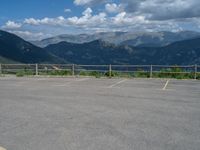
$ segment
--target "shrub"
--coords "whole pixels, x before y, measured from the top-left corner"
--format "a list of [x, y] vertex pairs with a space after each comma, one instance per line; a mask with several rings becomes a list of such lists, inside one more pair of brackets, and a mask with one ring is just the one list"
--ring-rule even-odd
[[197, 80], [200, 80], [200, 74], [197, 74]]
[[16, 75], [17, 77], [21, 77], [26, 76], [34, 75], [33, 71], [29, 70], [21, 70], [17, 72]]
[[150, 76], [149, 72], [146, 72], [142, 70], [139, 70], [135, 72], [134, 73], [133, 77], [140, 78], [149, 78]]
[[109, 71], [104, 74], [106, 77], [113, 77], [120, 76], [120, 73], [118, 72], [111, 71], [110, 73]]
[[89, 76], [89, 73], [85, 71], [82, 71], [78, 74], [81, 76]]
[[84, 76], [93, 76], [97, 78], [99, 78], [104, 75], [100, 72], [96, 71], [81, 71], [79, 74], [79, 75]]
[[53, 71], [48, 71], [47, 73], [48, 75], [59, 76], [63, 76], [72, 75], [71, 71], [65, 70], [51, 70]]
[[18, 71], [16, 74], [17, 77], [23, 77], [24, 75], [24, 71]]
[[89, 75], [92, 76], [97, 77], [95, 78], [99, 78], [103, 75], [101, 73], [96, 71], [89, 72]]
[[192, 73], [188, 73], [186, 72], [182, 69], [178, 67], [174, 67], [174, 68], [163, 69], [159, 72], [153, 73], [153, 77], [164, 78], [169, 78], [184, 79], [192, 79], [194, 78], [194, 74]]

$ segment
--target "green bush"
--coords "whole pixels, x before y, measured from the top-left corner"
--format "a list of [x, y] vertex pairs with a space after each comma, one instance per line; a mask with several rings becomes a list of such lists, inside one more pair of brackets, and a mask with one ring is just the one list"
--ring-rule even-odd
[[72, 75], [71, 71], [65, 70], [51, 70], [53, 71], [48, 71], [47, 73], [48, 75], [57, 76], [63, 76]]
[[89, 76], [89, 73], [85, 71], [82, 71], [78, 74], [81, 76]]
[[104, 76], [103, 73], [96, 71], [82, 71], [78, 74], [81, 76], [93, 76], [97, 78], [99, 78], [103, 76]]
[[148, 72], [146, 72], [142, 70], [136, 70], [138, 71], [134, 72], [133, 77], [138, 78], [149, 78], [150, 77], [150, 73]]
[[[132, 72], [121, 72], [113, 71], [112, 70], [111, 75], [109, 71], [105, 72], [95, 71], [91, 71], [83, 70], [79, 72], [79, 75], [82, 76], [93, 76], [97, 78], [104, 77], [124, 77], [129, 78], [133, 77], [138, 78], [149, 78], [151, 73], [141, 69], [136, 70], [138, 71]], [[184, 79], [194, 79], [194, 75], [195, 76], [193, 72], [189, 73], [185, 72], [182, 68], [176, 67], [173, 68], [163, 69], [158, 72], [153, 72], [153, 74], [152, 74], [154, 78], [167, 78]], [[47, 70], [43, 72], [39, 72], [40, 75], [44, 75], [61, 76], [65, 76], [72, 75], [72, 72], [69, 70]], [[26, 68], [24, 68], [24, 69], [17, 72], [16, 75], [17, 77], [21, 77], [31, 75], [35, 75], [35, 71], [33, 70], [29, 70]], [[197, 75], [197, 79], [200, 80], [200, 73], [198, 74]]]
[[93, 76], [97, 78], [99, 78], [103, 76], [103, 73], [96, 71], [81, 71], [79, 74], [79, 75], [84, 76]]
[[196, 79], [199, 80], [200, 80], [200, 73], [197, 73]]
[[72, 75], [72, 72], [68, 70], [46, 70], [48, 71], [40, 72], [39, 71], [39, 75], [44, 75], [57, 76], [67, 76]]
[[34, 75], [33, 71], [29, 70], [21, 70], [17, 72], [16, 75], [18, 77], [29, 76]]
[[16, 74], [17, 77], [23, 77], [24, 75], [24, 71], [18, 71]]
[[194, 73], [188, 73], [186, 72], [182, 69], [178, 67], [173, 68], [163, 69], [159, 72], [155, 72], [153, 73], [153, 77], [162, 78], [168, 78], [183, 79], [193, 79], [194, 77]]
[[114, 77], [122, 75], [118, 72], [111, 71], [110, 73], [109, 71], [105, 73], [105, 76], [108, 77]]
[[90, 71], [90, 76], [93, 76], [97, 78], [99, 78], [103, 75], [101, 73], [96, 71], [92, 71], [91, 73]]

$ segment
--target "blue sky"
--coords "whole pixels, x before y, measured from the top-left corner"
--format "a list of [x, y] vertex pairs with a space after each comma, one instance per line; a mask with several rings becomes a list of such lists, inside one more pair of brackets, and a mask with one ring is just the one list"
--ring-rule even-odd
[[1, 21], [0, 19], [1, 24], [8, 20], [22, 20], [25, 18], [32, 18], [30, 17], [37, 18], [52, 17], [56, 17], [62, 15], [68, 16], [72, 15], [72, 14], [68, 13], [67, 15], [64, 11], [64, 9], [70, 8], [69, 9], [73, 10], [73, 14], [74, 15], [79, 15], [83, 9], [80, 7], [76, 7], [71, 0], [1, 0], [0, 11], [1, 17]]
[[1, 0], [0, 5], [0, 29], [14, 33], [28, 40], [37, 40], [61, 34], [73, 34], [86, 33], [120, 31], [132, 32], [147, 31], [151, 32], [154, 31], [169, 31], [176, 32], [184, 30], [189, 30], [200, 31], [200, 0], [125, 0]]

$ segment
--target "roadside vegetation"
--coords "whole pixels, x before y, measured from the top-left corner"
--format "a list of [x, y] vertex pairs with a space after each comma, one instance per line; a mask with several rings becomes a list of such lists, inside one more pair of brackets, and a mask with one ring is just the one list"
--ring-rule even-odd
[[[128, 72], [112, 71], [111, 72], [107, 71], [91, 71], [82, 69], [81, 71], [76, 70], [74, 73], [70, 69], [68, 70], [40, 70], [38, 71], [38, 75], [43, 76], [74, 76], [72, 75], [79, 76], [89, 76], [99, 78], [103, 77], [114, 78], [120, 77], [129, 78], [165, 78], [184, 79], [194, 79], [195, 77], [195, 73], [191, 71], [187, 71], [187, 72], [182, 69], [178, 67], [173, 67], [175, 68], [162, 69], [158, 71], [153, 71], [152, 74], [148, 71], [147, 71], [140, 69], [137, 70], [132, 72]], [[2, 76], [6, 74], [12, 74], [18, 76], [16, 77], [31, 76], [35, 76], [36, 74], [35, 70], [31, 70], [26, 68], [20, 70], [11, 72], [12, 71], [5, 71], [1, 74], [0, 72], [0, 76]], [[200, 73], [197, 73], [196, 76], [197, 79], [200, 80]]]

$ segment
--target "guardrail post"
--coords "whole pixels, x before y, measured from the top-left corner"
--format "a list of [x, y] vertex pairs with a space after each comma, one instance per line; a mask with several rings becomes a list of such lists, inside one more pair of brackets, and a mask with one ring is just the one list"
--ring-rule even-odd
[[35, 75], [38, 76], [38, 64], [35, 64]]
[[76, 65], [72, 64], [72, 76], [76, 75], [75, 74], [75, 66]]
[[109, 68], [109, 78], [113, 77], [112, 76], [112, 65], [110, 63]]
[[153, 76], [153, 65], [150, 65], [150, 78], [154, 77]]
[[197, 64], [195, 64], [194, 67], [194, 78], [196, 81], [197, 77], [197, 70], [198, 72], [197, 68]]
[[2, 74], [2, 64], [0, 64], [0, 74]]

